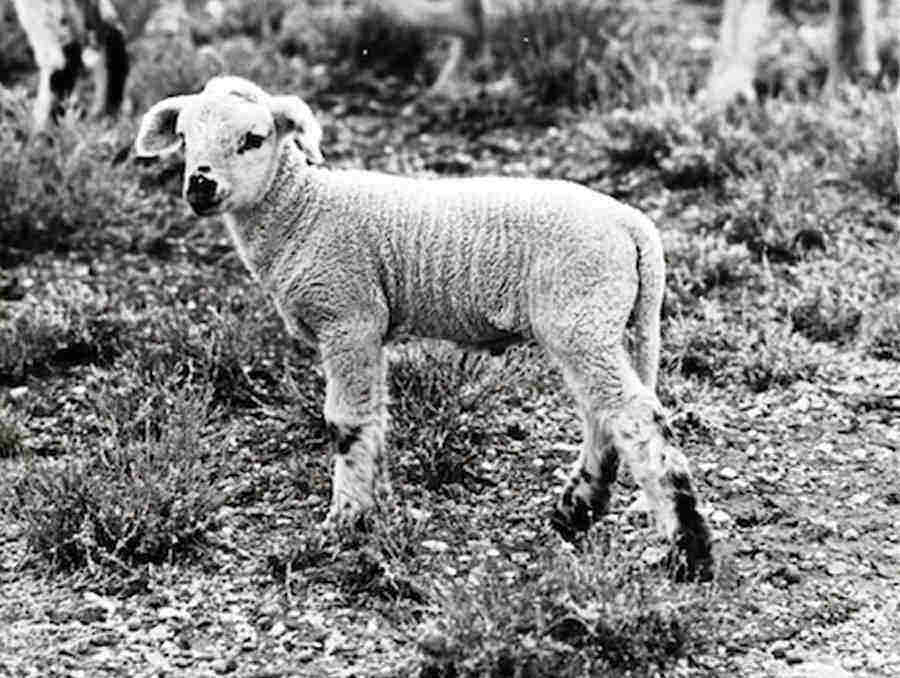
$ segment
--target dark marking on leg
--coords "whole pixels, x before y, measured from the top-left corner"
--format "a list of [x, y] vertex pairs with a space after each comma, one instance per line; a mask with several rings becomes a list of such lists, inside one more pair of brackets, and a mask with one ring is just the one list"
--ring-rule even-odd
[[554, 510], [551, 516], [551, 525], [564, 540], [571, 542], [576, 542], [580, 536], [588, 530], [592, 523], [590, 510], [586, 502], [579, 496], [575, 496], [574, 501], [569, 487], [564, 494], [560, 503]]
[[[50, 87], [56, 101], [54, 109], [58, 107], [59, 103], [70, 95], [74, 89], [79, 75], [83, 67], [82, 54], [82, 47], [80, 43], [74, 42], [66, 44], [62, 48], [65, 64], [62, 69], [54, 71], [50, 77]], [[59, 116], [59, 110], [53, 110], [54, 117]]]
[[670, 472], [665, 477], [674, 491], [674, 508], [678, 523], [678, 531], [676, 536], [673, 569], [673, 575], [677, 581], [710, 581], [713, 576], [712, 570], [713, 560], [711, 549], [711, 534], [705, 521], [696, 508], [696, 500], [689, 475]]
[[595, 521], [607, 513], [611, 498], [612, 486], [617, 477], [619, 462], [619, 453], [613, 448], [609, 448], [603, 455], [600, 463], [599, 476], [594, 480], [591, 507]]
[[667, 440], [671, 441], [675, 439], [675, 433], [664, 413], [658, 410], [654, 410], [653, 415], [654, 423], [659, 427], [662, 434]]
[[[599, 476], [594, 476], [586, 467], [581, 467], [578, 473], [578, 481], [574, 478], [569, 481], [551, 517], [551, 523], [555, 530], [567, 541], [574, 541], [580, 533], [586, 532], [595, 522], [607, 512], [611, 496], [611, 485], [615, 480], [618, 472], [619, 456], [615, 449], [610, 449], [605, 452], [600, 463]], [[575, 494], [575, 489], [581, 484], [586, 485], [589, 492], [589, 501], [582, 496]]]
[[130, 67], [130, 60], [127, 50], [125, 37], [119, 27], [103, 21], [98, 28], [98, 40], [103, 50], [103, 56], [107, 73], [107, 81], [104, 106], [104, 112], [108, 115], [115, 115], [121, 106], [124, 97], [125, 85]]
[[362, 427], [357, 425], [348, 427], [344, 430], [333, 424], [329, 423], [328, 426], [329, 433], [335, 445], [335, 452], [339, 455], [343, 456], [348, 454], [352, 446], [360, 439], [362, 431]]

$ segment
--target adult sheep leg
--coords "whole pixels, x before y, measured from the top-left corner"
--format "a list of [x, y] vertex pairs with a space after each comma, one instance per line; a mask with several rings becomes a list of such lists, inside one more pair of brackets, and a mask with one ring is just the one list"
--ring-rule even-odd
[[[352, 520], [374, 505], [378, 497], [389, 492], [390, 488], [384, 456], [387, 421], [386, 366], [380, 339], [367, 338], [360, 341], [337, 340], [325, 342], [321, 347], [326, 381], [325, 418], [333, 437], [334, 463], [332, 501], [326, 525]], [[347, 332], [348, 340], [352, 339], [352, 332]]]
[[98, 40], [101, 47], [100, 58], [93, 68], [94, 90], [94, 102], [91, 113], [96, 117], [103, 115], [114, 115], [118, 113], [124, 97], [125, 86], [129, 70], [129, 58], [124, 34], [119, 26], [102, 20], [97, 30]]

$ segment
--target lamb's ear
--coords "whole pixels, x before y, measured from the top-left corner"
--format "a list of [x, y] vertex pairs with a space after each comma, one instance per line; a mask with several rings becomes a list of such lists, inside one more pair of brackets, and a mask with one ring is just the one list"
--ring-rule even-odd
[[322, 129], [308, 105], [298, 97], [288, 95], [270, 97], [270, 105], [279, 137], [285, 134], [293, 133], [298, 143], [310, 162], [314, 164], [323, 164], [324, 160], [320, 148], [320, 144], [322, 137]]
[[183, 142], [176, 133], [176, 125], [178, 116], [185, 104], [192, 96], [188, 95], [171, 97], [163, 100], [154, 105], [144, 114], [134, 143], [135, 151], [138, 156], [154, 157], [171, 153], [178, 150]]

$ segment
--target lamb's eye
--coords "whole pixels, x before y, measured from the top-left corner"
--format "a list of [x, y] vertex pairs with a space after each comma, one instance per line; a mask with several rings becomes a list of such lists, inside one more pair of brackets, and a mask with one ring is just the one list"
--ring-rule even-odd
[[242, 153], [248, 150], [260, 148], [264, 142], [266, 137], [261, 135], [250, 132], [247, 132], [241, 139], [237, 152]]

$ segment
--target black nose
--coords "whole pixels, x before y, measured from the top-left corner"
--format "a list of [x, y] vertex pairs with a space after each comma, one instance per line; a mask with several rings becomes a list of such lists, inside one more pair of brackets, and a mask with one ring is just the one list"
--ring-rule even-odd
[[203, 212], [213, 206], [217, 203], [216, 197], [217, 185], [216, 181], [210, 179], [200, 174], [192, 174], [189, 179], [186, 194], [186, 198], [194, 210], [198, 212]]

